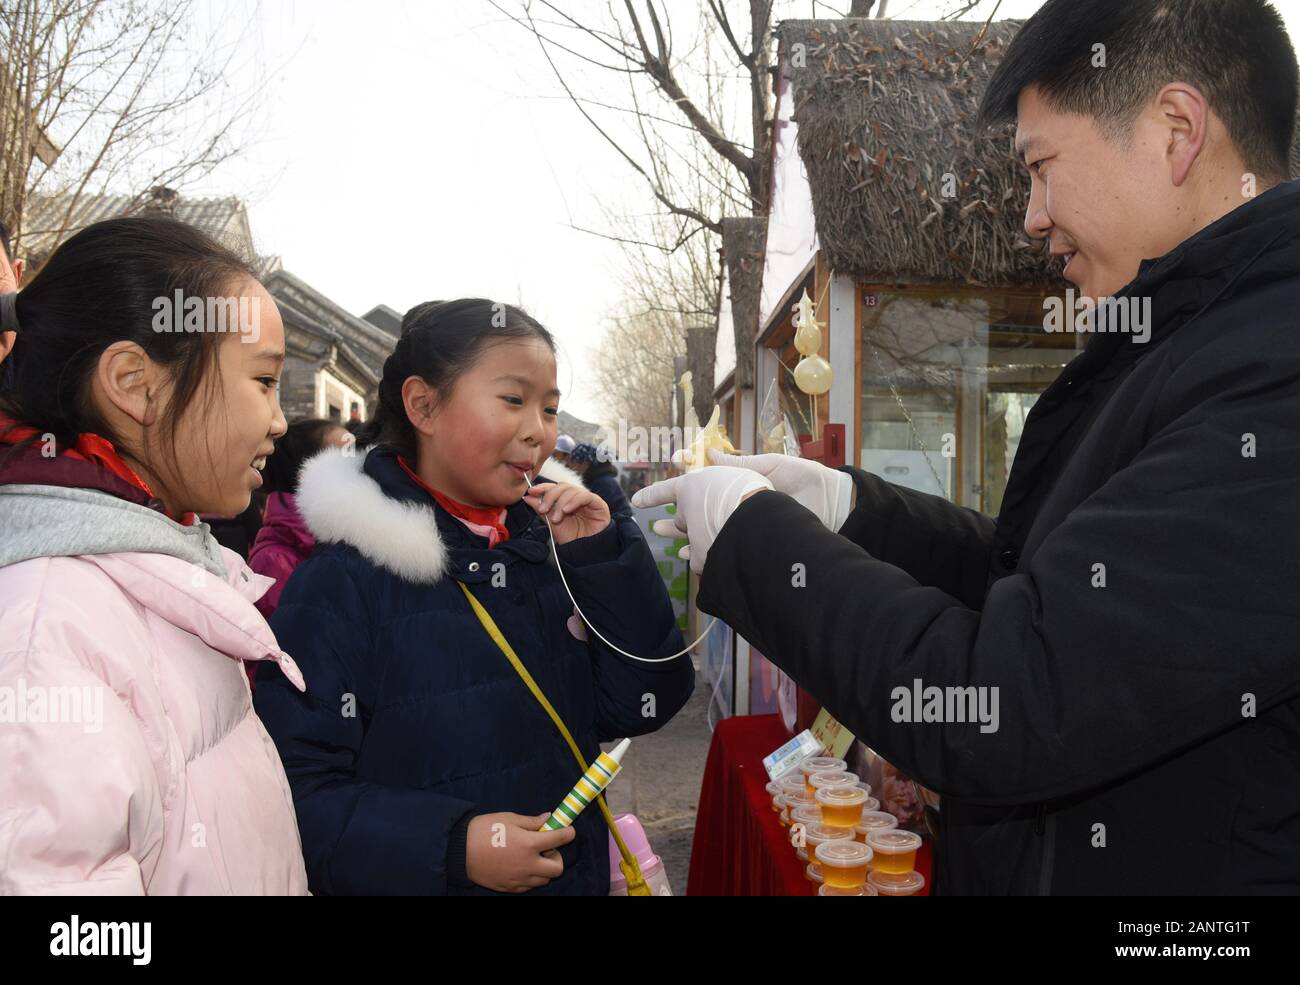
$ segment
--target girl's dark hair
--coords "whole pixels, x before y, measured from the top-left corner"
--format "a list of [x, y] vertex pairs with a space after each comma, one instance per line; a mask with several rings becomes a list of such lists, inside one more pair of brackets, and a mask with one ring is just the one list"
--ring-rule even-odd
[[555, 339], [545, 327], [518, 307], [477, 297], [456, 300], [423, 302], [410, 310], [403, 318], [401, 339], [384, 365], [376, 410], [356, 440], [361, 448], [383, 443], [412, 461], [417, 451], [416, 433], [406, 413], [400, 391], [405, 380], [416, 375], [436, 390], [439, 404], [447, 401], [458, 377], [473, 364], [488, 344], [538, 338], [555, 353]]
[[163, 432], [173, 446], [177, 420], [203, 387], [212, 395], [213, 379], [204, 377], [215, 364], [221, 335], [215, 332], [157, 331], [154, 326], [158, 298], [170, 304], [177, 290], [185, 297], [216, 298], [232, 294], [241, 280], [256, 278], [252, 267], [236, 254], [192, 226], [162, 216], [115, 218], [90, 225], [61, 244], [16, 297], [19, 331], [6, 368], [9, 383], [0, 395], [0, 409], [19, 423], [53, 435], [59, 446], [74, 444], [78, 433], [93, 432], [117, 444], [121, 442], [91, 405], [91, 381], [101, 353], [113, 343], [127, 339], [138, 344], [151, 359], [170, 369], [174, 390]]
[[302, 464], [324, 448], [325, 436], [330, 430], [344, 427], [339, 422], [323, 419], [302, 419], [289, 424], [286, 433], [275, 441], [275, 451], [268, 459], [263, 474], [264, 479], [263, 492], [294, 493], [296, 489]]

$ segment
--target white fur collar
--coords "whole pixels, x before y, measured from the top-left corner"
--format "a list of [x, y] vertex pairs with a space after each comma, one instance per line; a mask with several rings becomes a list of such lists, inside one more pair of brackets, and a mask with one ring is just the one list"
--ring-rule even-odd
[[[437, 583], [446, 573], [450, 563], [431, 506], [397, 501], [385, 495], [379, 485], [361, 469], [366, 453], [351, 449], [328, 449], [308, 460], [302, 468], [295, 504], [314, 537], [321, 542], [343, 542], [354, 546], [366, 559], [414, 583]], [[577, 474], [550, 458], [539, 473], [556, 481], [583, 484]]]
[[539, 472], [539, 477], [548, 478], [555, 482], [572, 484], [582, 486], [584, 481], [577, 473], [552, 458], [548, 458]]

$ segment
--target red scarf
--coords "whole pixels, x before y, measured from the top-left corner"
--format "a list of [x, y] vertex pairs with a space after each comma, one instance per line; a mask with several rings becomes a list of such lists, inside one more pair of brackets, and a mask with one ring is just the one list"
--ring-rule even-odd
[[[78, 460], [90, 462], [95, 464], [143, 492], [152, 499], [156, 499], [155, 494], [143, 480], [120, 456], [110, 441], [94, 433], [79, 433], [74, 448], [60, 450], [59, 454]], [[0, 432], [5, 443], [17, 444], [33, 437], [38, 437], [44, 433], [36, 428], [16, 424], [6, 416], [0, 414]], [[191, 525], [197, 514], [187, 513], [180, 522], [184, 525]]]
[[506, 511], [504, 507], [488, 508], [475, 508], [455, 501], [425, 483], [415, 472], [403, 457], [398, 456], [399, 464], [409, 477], [433, 497], [446, 510], [464, 523], [491, 529], [488, 535], [489, 547], [495, 547], [497, 543], [509, 540], [509, 533], [505, 525]]

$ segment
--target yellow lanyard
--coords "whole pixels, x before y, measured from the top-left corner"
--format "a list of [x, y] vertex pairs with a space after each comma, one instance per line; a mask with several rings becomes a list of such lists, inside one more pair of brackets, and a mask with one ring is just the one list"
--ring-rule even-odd
[[[588, 764], [566, 726], [489, 614], [465, 583], [457, 581], [482, 625], [547, 713], [567, 743], [575, 758], [580, 773], [585, 773]], [[624, 842], [602, 791], [598, 799], [598, 805], [621, 854], [620, 868], [627, 882], [628, 896], [650, 896], [651, 892], [645, 882], [637, 859]]]

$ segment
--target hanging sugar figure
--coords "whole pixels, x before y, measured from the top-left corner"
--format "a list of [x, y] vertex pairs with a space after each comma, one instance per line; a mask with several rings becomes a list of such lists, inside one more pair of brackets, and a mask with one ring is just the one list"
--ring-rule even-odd
[[623, 739], [608, 753], [602, 752], [590, 766], [539, 830], [555, 830], [572, 824], [580, 813], [596, 799], [621, 769], [621, 759], [630, 745], [630, 739]]

